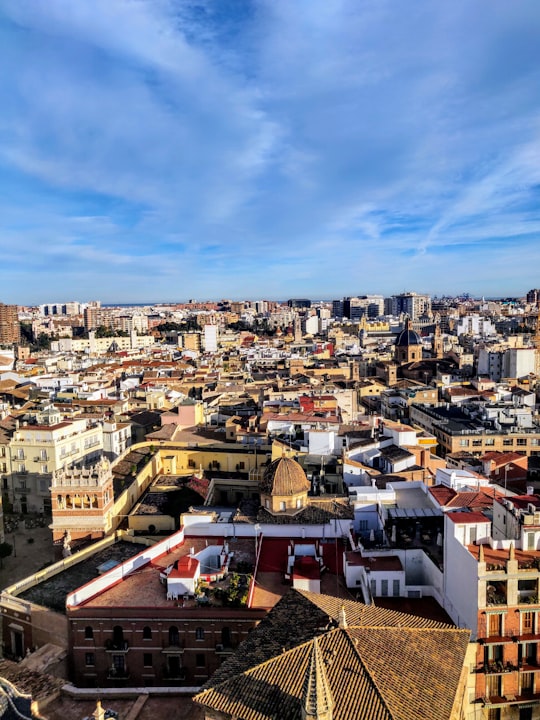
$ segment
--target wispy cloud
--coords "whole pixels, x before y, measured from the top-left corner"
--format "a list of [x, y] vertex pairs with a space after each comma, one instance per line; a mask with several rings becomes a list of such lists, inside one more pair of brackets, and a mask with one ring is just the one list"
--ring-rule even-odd
[[[37, 302], [61, 295], [108, 300], [160, 299], [256, 295], [286, 298], [299, 292], [316, 297], [413, 288], [435, 292], [452, 292], [458, 277], [472, 293], [522, 293], [539, 283], [533, 266], [540, 258], [534, 242], [540, 226], [540, 46], [540, 17], [536, 0], [511, 5], [476, 2], [396, 4], [387, 0], [267, 0], [221, 3], [206, 0], [0, 0], [0, 39], [4, 64], [0, 77], [0, 233], [0, 301]], [[514, 262], [527, 253], [527, 265]]]

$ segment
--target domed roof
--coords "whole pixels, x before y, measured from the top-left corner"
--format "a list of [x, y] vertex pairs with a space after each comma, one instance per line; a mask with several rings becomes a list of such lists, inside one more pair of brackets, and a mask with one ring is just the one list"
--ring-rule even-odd
[[405, 327], [397, 336], [396, 340], [395, 345], [400, 347], [404, 347], [412, 345], [421, 345], [422, 343], [420, 336], [412, 328], [409, 320], [407, 320]]
[[273, 495], [282, 496], [293, 495], [308, 491], [311, 486], [303, 469], [298, 462], [290, 458], [282, 457], [269, 464], [265, 470], [263, 478], [258, 485], [262, 493]]

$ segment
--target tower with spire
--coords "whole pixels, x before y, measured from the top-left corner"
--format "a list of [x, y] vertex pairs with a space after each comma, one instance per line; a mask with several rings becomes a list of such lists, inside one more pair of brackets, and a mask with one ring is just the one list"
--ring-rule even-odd
[[332, 713], [334, 704], [326, 672], [324, 660], [319, 647], [317, 638], [312, 639], [312, 646], [308, 666], [303, 684], [302, 695], [302, 720], [332, 720]]

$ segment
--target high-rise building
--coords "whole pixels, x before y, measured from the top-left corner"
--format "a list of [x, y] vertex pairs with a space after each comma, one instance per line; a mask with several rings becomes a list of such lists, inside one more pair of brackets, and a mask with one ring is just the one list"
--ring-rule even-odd
[[527, 292], [526, 298], [526, 302], [529, 304], [534, 304], [539, 305], [540, 303], [540, 289], [532, 289]]
[[359, 321], [364, 316], [373, 319], [378, 317], [384, 313], [384, 300], [382, 296], [376, 295], [366, 295], [355, 297], [347, 297], [343, 299], [343, 315], [355, 322]]
[[11, 345], [20, 341], [20, 325], [18, 317], [18, 307], [15, 305], [6, 305], [0, 302], [0, 345]]
[[96, 329], [101, 323], [101, 301], [94, 301], [89, 303], [84, 310], [84, 326], [87, 331]]
[[413, 322], [419, 319], [423, 315], [431, 313], [431, 296], [414, 292], [408, 292], [392, 296], [391, 303], [391, 314], [397, 316], [404, 314], [408, 315]]
[[343, 319], [344, 313], [343, 300], [332, 300], [332, 317], [339, 319]]
[[287, 302], [288, 307], [298, 309], [309, 309], [311, 306], [311, 300], [307, 299], [300, 299], [289, 299]]

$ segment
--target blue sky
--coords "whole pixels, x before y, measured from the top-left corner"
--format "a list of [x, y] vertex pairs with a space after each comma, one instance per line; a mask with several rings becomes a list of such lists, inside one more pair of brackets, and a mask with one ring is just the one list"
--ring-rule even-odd
[[435, 294], [468, 292], [488, 296], [520, 294], [540, 285], [540, 12], [539, 0], [410, 0], [0, 0], [0, 301], [24, 304], [94, 298], [107, 302], [181, 301], [190, 298], [330, 298], [353, 294], [410, 290]]

